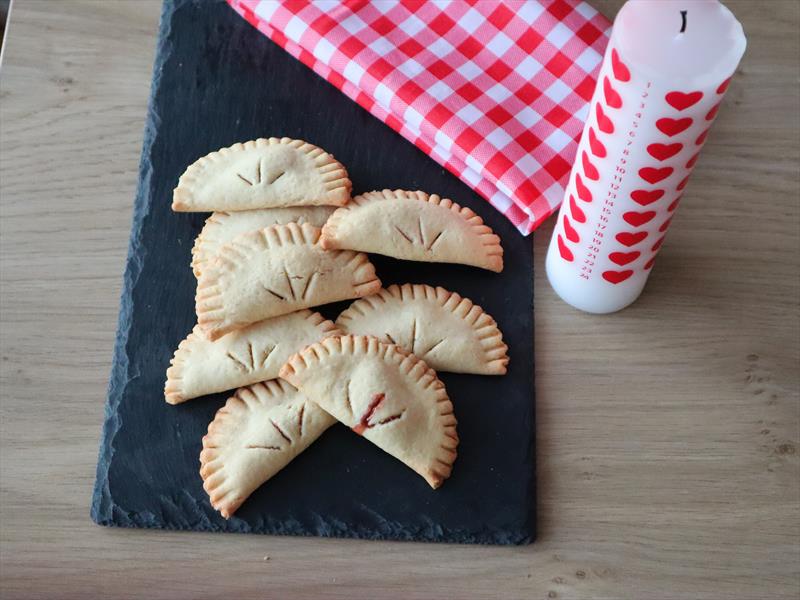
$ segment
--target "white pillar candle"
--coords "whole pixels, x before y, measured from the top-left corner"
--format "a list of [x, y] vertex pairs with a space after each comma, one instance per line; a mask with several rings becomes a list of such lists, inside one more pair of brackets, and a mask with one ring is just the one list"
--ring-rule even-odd
[[620, 310], [635, 300], [641, 293], [685, 187], [732, 76], [744, 52], [746, 41], [739, 21], [717, 0], [629, 0], [618, 13], [598, 78], [598, 82], [546, 259], [548, 280], [561, 298], [571, 305], [588, 312], [605, 313]]

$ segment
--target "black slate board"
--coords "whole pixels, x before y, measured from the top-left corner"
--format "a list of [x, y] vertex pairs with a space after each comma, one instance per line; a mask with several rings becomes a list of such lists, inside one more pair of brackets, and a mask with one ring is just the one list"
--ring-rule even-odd
[[[128, 527], [505, 544], [530, 543], [535, 531], [532, 244], [477, 195], [438, 164], [260, 34], [223, 3], [204, 0], [167, 0], [162, 17], [123, 294], [91, 515], [99, 524]], [[171, 191], [184, 168], [201, 155], [236, 142], [271, 135], [305, 139], [330, 151], [347, 166], [356, 192], [387, 188], [421, 189], [451, 198], [476, 210], [503, 239], [507, 266], [501, 275], [467, 267], [400, 262], [375, 256], [373, 261], [384, 284], [410, 282], [440, 285], [473, 299], [497, 319], [510, 349], [510, 370], [504, 378], [441, 374], [455, 407], [461, 441], [452, 477], [436, 492], [405, 466], [342, 426], [336, 425], [266, 485], [256, 491], [231, 520], [225, 521], [210, 507], [198, 473], [201, 438], [227, 393], [170, 406], [163, 401], [164, 374], [175, 347], [193, 326], [195, 281], [189, 267], [190, 248], [207, 215], [171, 213]], [[332, 319], [344, 305], [326, 307], [321, 311]]]

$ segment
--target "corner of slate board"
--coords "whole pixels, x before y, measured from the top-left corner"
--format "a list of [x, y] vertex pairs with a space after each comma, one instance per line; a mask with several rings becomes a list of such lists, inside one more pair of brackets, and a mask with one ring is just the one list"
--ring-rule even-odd
[[[535, 486], [533, 354], [533, 287], [532, 244], [487, 203], [454, 176], [256, 31], [222, 2], [179, 0], [164, 2], [131, 234], [91, 515], [97, 523], [110, 526], [492, 544], [525, 544], [535, 538]], [[239, 141], [270, 136], [303, 138], [332, 152], [348, 169], [356, 192], [387, 188], [420, 189], [451, 198], [477, 211], [502, 238], [507, 266], [501, 275], [461, 266], [401, 262], [378, 256], [371, 257], [385, 284], [411, 282], [443, 286], [472, 299], [494, 316], [503, 331], [511, 359], [507, 376], [499, 378], [440, 373], [455, 407], [461, 441], [452, 477], [436, 492], [408, 468], [342, 426], [334, 426], [284, 470], [254, 493], [228, 522], [211, 509], [198, 472], [201, 438], [227, 394], [219, 394], [172, 407], [163, 401], [164, 374], [176, 345], [194, 325], [194, 279], [189, 266], [191, 246], [207, 215], [173, 213], [170, 209], [172, 188], [186, 166], [204, 154]], [[328, 318], [336, 317], [343, 304], [322, 308]]]

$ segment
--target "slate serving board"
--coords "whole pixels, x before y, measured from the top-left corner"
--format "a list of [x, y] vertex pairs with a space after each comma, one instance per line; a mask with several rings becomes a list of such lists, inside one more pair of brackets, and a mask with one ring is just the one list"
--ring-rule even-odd
[[[163, 9], [123, 293], [91, 514], [102, 525], [215, 531], [503, 544], [530, 543], [535, 533], [532, 243], [514, 230], [510, 223], [454, 176], [256, 31], [222, 2], [203, 0], [167, 0]], [[402, 262], [376, 256], [372, 259], [384, 284], [410, 282], [444, 286], [474, 300], [496, 318], [510, 348], [511, 365], [505, 378], [440, 373], [455, 407], [461, 441], [452, 477], [436, 492], [411, 470], [341, 425], [334, 426], [290, 465], [250, 497], [231, 520], [225, 521], [210, 507], [198, 471], [202, 435], [229, 394], [219, 394], [172, 407], [162, 400], [165, 371], [176, 345], [193, 327], [195, 281], [189, 266], [190, 250], [206, 214], [177, 214], [170, 211], [171, 193], [181, 172], [199, 156], [236, 142], [271, 135], [305, 139], [330, 151], [348, 168], [356, 192], [387, 188], [420, 189], [451, 198], [476, 210], [502, 238], [506, 260], [502, 275], [468, 267]], [[327, 318], [334, 318], [346, 303], [321, 308]]]

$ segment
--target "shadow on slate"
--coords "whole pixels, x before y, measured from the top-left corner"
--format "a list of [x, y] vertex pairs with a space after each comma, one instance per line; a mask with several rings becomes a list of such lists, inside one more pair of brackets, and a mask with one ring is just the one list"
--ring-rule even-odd
[[[111, 526], [474, 543], [517, 544], [530, 542], [535, 534], [532, 244], [482, 199], [434, 161], [259, 33], [222, 2], [168, 0], [163, 10], [118, 327], [91, 516], [98, 523]], [[177, 343], [193, 328], [195, 281], [189, 266], [191, 246], [207, 215], [171, 212], [171, 192], [184, 168], [200, 156], [239, 141], [271, 136], [301, 138], [327, 149], [348, 168], [355, 193], [384, 188], [419, 189], [449, 197], [476, 210], [502, 238], [506, 260], [502, 275], [470, 267], [403, 262], [372, 256], [384, 284], [411, 282], [439, 285], [473, 299], [497, 319], [510, 350], [510, 368], [505, 378], [441, 374], [456, 410], [460, 443], [452, 477], [436, 492], [409, 468], [339, 424], [333, 427], [273, 479], [256, 491], [228, 522], [211, 509], [198, 472], [202, 436], [228, 394], [219, 394], [171, 407], [163, 401], [164, 374]], [[321, 309], [332, 320], [347, 303]]]

